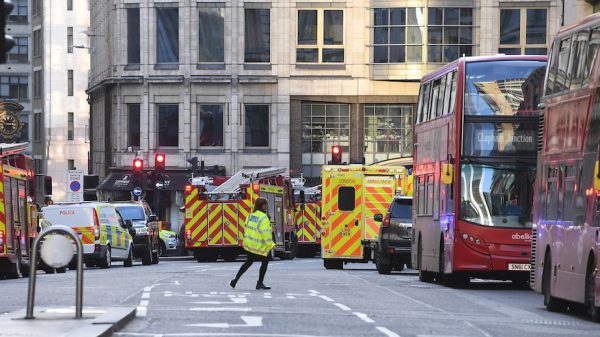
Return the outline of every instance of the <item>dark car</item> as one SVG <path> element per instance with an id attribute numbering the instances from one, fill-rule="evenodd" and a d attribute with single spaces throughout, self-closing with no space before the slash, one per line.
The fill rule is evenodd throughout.
<path id="1" fill-rule="evenodd" d="M 381 222 L 375 261 L 377 269 L 380 274 L 389 274 L 392 270 L 403 271 L 405 263 L 411 269 L 411 256 L 412 218 L 412 197 L 402 196 L 395 196 L 386 214 L 375 214 L 374 220 Z"/>
<path id="2" fill-rule="evenodd" d="M 142 264 L 147 265 L 159 263 L 160 248 L 159 243 L 159 223 L 156 215 L 152 214 L 149 206 L 143 201 L 132 201 L 130 202 L 116 202 L 114 204 L 124 220 L 130 220 L 135 230 L 135 235 L 133 238 L 133 258 L 142 258 Z"/>

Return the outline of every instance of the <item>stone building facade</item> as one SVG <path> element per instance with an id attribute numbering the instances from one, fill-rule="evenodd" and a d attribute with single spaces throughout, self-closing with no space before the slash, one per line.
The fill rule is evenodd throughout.
<path id="1" fill-rule="evenodd" d="M 91 169 L 106 181 L 99 187 L 105 197 L 127 194 L 126 175 L 135 157 L 144 158 L 146 167 L 152 168 L 154 152 L 166 152 L 167 168 L 174 181 L 171 190 L 163 191 L 161 216 L 176 224 L 180 223 L 181 189 L 179 175 L 186 176 L 187 159 L 198 156 L 209 168 L 215 165 L 224 166 L 228 175 L 244 168 L 275 166 L 288 167 L 293 176 L 304 175 L 313 185 L 319 182 L 320 167 L 330 159 L 331 145 L 342 145 L 343 160 L 350 163 L 372 163 L 401 158 L 399 162 L 412 163 L 412 121 L 416 106 L 420 77 L 461 55 L 490 55 L 500 53 L 544 53 L 558 26 L 558 1 L 428 0 L 388 1 L 384 0 L 286 1 L 99 0 L 91 2 L 91 32 L 105 38 L 95 40 L 88 93 L 91 104 Z"/>

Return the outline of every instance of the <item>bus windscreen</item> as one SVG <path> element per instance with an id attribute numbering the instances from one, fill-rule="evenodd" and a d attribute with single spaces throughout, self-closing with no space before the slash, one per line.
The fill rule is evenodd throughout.
<path id="1" fill-rule="evenodd" d="M 537 106 L 542 96 L 546 62 L 529 60 L 509 60 L 505 61 L 481 62 L 468 63 L 466 67 L 466 83 L 464 95 L 464 115 L 469 116 L 534 116 L 538 114 Z"/>

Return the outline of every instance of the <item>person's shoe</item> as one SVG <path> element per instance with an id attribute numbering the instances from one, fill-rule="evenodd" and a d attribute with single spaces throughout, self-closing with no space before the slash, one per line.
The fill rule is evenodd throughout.
<path id="1" fill-rule="evenodd" d="M 238 280 L 234 279 L 229 282 L 231 283 L 229 283 L 232 288 L 236 288 L 235 287 L 237 283 L 237 281 Z"/>
<path id="2" fill-rule="evenodd" d="M 262 283 L 257 283 L 256 288 L 258 290 L 268 290 L 272 288 L 268 286 L 267 286 Z"/>

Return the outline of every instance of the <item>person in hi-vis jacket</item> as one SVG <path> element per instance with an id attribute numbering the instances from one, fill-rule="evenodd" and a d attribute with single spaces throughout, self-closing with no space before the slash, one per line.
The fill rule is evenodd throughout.
<path id="1" fill-rule="evenodd" d="M 264 284 L 264 279 L 267 269 L 269 258 L 269 254 L 275 245 L 272 236 L 272 227 L 268 213 L 268 204 L 266 199 L 262 198 L 258 198 L 255 203 L 253 213 L 250 214 L 246 223 L 243 242 L 243 247 L 247 254 L 247 260 L 240 268 L 235 278 L 229 282 L 234 289 L 242 274 L 256 261 L 260 261 L 261 265 L 259 273 L 259 278 L 256 287 L 257 290 L 265 289 L 266 290 L 271 288 Z"/>

